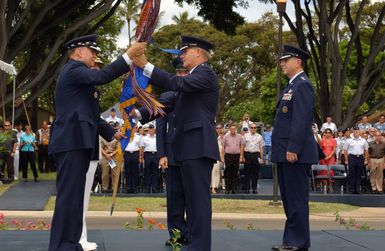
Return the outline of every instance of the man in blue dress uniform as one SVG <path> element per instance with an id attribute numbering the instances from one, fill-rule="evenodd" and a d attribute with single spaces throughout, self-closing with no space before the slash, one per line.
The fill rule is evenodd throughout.
<path id="1" fill-rule="evenodd" d="M 290 79 L 288 84 L 283 91 L 277 104 L 272 139 L 272 161 L 277 163 L 278 178 L 280 190 L 285 212 L 287 218 L 284 232 L 282 245 L 272 247 L 272 250 L 307 250 L 310 246 L 309 209 L 309 185 L 308 180 L 311 164 L 318 163 L 318 153 L 316 143 L 313 136 L 312 127 L 314 104 L 314 90 L 307 76 L 303 70 L 303 66 L 310 55 L 306 52 L 293 46 L 285 45 L 283 55 L 280 59 L 280 65 L 284 74 Z"/>
<path id="2" fill-rule="evenodd" d="M 97 54 L 100 50 L 97 46 L 95 34 L 76 38 L 66 43 L 65 47 L 69 50 L 69 60 L 63 67 L 58 78 L 55 92 L 56 110 L 56 117 L 51 129 L 49 153 L 53 155 L 54 161 L 57 168 L 57 178 L 56 182 L 57 192 L 54 216 L 52 222 L 49 251 L 58 251 L 83 250 L 79 242 L 82 230 L 83 204 L 86 174 L 91 160 L 95 154 L 95 150 L 98 143 L 98 133 L 109 142 L 114 137 L 118 138 L 122 136 L 100 118 L 99 107 L 99 94 L 94 85 L 106 84 L 129 70 L 129 66 L 132 62 L 130 58 L 136 56 L 133 51 L 144 53 L 144 44 L 135 44 L 122 56 L 102 70 L 92 69 Z"/>
<path id="3" fill-rule="evenodd" d="M 172 148 L 175 160 L 179 163 L 186 205 L 188 232 L 188 251 L 211 251 L 211 206 L 210 183 L 213 164 L 220 159 L 218 145 L 215 133 L 215 118 L 219 94 L 219 86 L 216 74 L 207 63 L 210 56 L 209 51 L 214 47 L 211 43 L 199 38 L 188 36 L 182 36 L 181 58 L 185 67 L 189 70 L 189 75 L 181 77 L 164 71 L 147 62 L 144 54 L 139 57 L 134 58 L 134 64 L 144 68 L 144 74 L 150 78 L 150 83 L 154 85 L 178 92 L 176 99 L 160 100 L 168 110 L 173 110 L 175 114 L 174 120 L 175 132 Z M 149 113 L 144 109 L 140 109 L 138 116 L 144 122 L 151 120 Z"/>
<path id="4" fill-rule="evenodd" d="M 167 246 L 171 246 L 172 242 L 172 238 L 175 238 L 173 231 L 176 229 L 180 232 L 180 236 L 176 241 L 181 244 L 187 244 L 187 226 L 185 218 L 186 206 L 179 163 L 175 161 L 173 154 L 171 142 L 173 141 L 175 132 L 174 122 L 175 112 L 169 112 L 166 117 L 161 117 L 156 120 L 157 129 L 156 130 L 156 134 L 157 152 L 159 160 L 159 164 L 161 168 L 166 170 L 167 214 L 167 225 L 170 236 L 170 239 L 166 243 Z M 183 63 L 178 56 L 173 62 L 173 64 L 176 70 L 176 75 L 180 76 L 184 76 L 188 74 L 187 68 L 184 68 Z M 160 99 L 171 99 L 175 100 L 179 92 L 169 91 L 161 94 Z"/>

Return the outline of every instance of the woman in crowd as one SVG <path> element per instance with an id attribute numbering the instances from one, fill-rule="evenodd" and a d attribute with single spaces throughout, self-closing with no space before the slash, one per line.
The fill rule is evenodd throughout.
<path id="1" fill-rule="evenodd" d="M 336 141 L 333 137 L 333 133 L 331 129 L 327 128 L 326 130 L 325 128 L 324 134 L 321 140 L 320 145 L 321 148 L 326 157 L 324 159 L 320 160 L 320 164 L 327 165 L 332 165 L 336 163 L 335 156 L 337 146 L 337 142 Z M 325 180 L 326 181 L 322 181 L 323 184 L 328 186 L 331 190 L 331 183 Z M 324 171 L 319 171 L 319 175 L 326 175 L 328 174 L 326 170 Z M 334 173 L 333 171 L 329 171 L 331 176 L 333 177 Z"/>
<path id="2" fill-rule="evenodd" d="M 250 131 L 250 126 L 252 122 L 251 122 L 248 114 L 246 113 L 244 113 L 242 121 L 240 123 L 240 128 L 242 132 L 244 128 L 247 128 L 247 131 Z"/>
<path id="3" fill-rule="evenodd" d="M 20 141 L 20 165 L 22 169 L 22 173 L 24 180 L 24 182 L 27 182 L 28 174 L 27 170 L 28 166 L 28 161 L 30 165 L 33 172 L 35 182 L 39 182 L 37 178 L 38 178 L 37 170 L 36 169 L 35 150 L 37 150 L 36 141 L 36 139 L 34 135 L 30 126 L 26 124 L 25 129 L 25 134 L 21 136 Z"/>

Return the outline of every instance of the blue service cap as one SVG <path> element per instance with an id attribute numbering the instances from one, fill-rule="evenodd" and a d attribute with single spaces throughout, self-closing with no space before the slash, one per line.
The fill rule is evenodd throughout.
<path id="1" fill-rule="evenodd" d="M 209 51 L 214 48 L 214 45 L 207 41 L 196 37 L 190 36 L 181 36 L 181 42 L 182 44 L 180 50 L 182 51 L 188 48 L 192 47 L 196 47 Z"/>
<path id="2" fill-rule="evenodd" d="M 176 70 L 186 70 L 185 66 L 184 68 L 183 62 L 179 56 L 175 58 L 172 62 L 173 65 Z"/>
<path id="3" fill-rule="evenodd" d="M 97 52 L 100 52 L 101 50 L 97 45 L 96 39 L 97 41 L 97 35 L 95 34 L 90 34 L 92 35 L 87 35 L 75 38 L 65 43 L 64 46 L 67 49 L 71 49 L 79 47 L 88 47 L 92 49 Z"/>
<path id="4" fill-rule="evenodd" d="M 289 45 L 284 45 L 284 48 L 282 56 L 281 55 L 280 60 L 287 59 L 285 58 L 295 57 L 299 58 L 304 61 L 306 61 L 309 57 L 310 56 L 309 53 L 299 48 Z"/>

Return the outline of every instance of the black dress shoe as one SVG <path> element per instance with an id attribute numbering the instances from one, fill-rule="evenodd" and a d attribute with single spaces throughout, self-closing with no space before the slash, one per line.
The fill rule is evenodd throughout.
<path id="1" fill-rule="evenodd" d="M 252 193 L 254 194 L 258 194 L 258 191 L 257 190 L 253 190 Z"/>
<path id="2" fill-rule="evenodd" d="M 36 178 L 34 178 L 34 182 L 41 182 Z"/>
<path id="3" fill-rule="evenodd" d="M 270 249 L 277 251 L 308 251 L 308 248 L 304 248 L 292 246 L 282 245 L 277 245 L 275 246 L 274 246 Z"/>

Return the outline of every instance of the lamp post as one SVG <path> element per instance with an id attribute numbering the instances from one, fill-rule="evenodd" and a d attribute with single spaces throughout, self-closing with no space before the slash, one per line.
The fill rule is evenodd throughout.
<path id="1" fill-rule="evenodd" d="M 276 99 L 278 103 L 280 95 L 281 88 L 281 84 L 282 72 L 280 66 L 280 62 L 279 58 L 281 57 L 282 53 L 282 32 L 283 20 L 283 16 L 285 13 L 287 0 L 276 0 L 277 6 L 277 11 L 279 14 L 279 22 L 278 41 L 278 45 L 277 66 L 277 72 L 276 93 Z M 276 163 L 273 163 L 272 168 L 274 182 L 273 187 L 273 200 L 269 204 L 273 206 L 280 206 L 281 204 L 282 203 L 278 201 L 278 182 L 277 167 Z"/>

